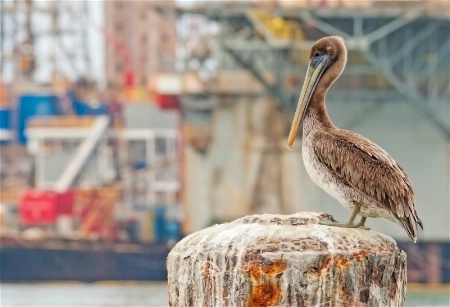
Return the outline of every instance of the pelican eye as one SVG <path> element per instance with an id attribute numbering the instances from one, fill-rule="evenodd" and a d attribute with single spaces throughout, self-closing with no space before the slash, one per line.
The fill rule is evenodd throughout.
<path id="1" fill-rule="evenodd" d="M 323 54 L 321 52 L 317 51 L 314 54 L 313 58 L 311 59 L 311 63 L 313 67 L 315 67 L 321 62 Z"/>

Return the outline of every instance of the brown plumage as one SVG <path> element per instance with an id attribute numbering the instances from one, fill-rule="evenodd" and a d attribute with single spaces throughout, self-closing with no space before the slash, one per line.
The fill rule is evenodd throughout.
<path id="1" fill-rule="evenodd" d="M 291 147 L 303 119 L 303 157 L 306 169 L 312 180 L 343 205 L 353 210 L 349 221 L 345 224 L 336 224 L 336 226 L 355 227 L 364 226 L 365 218 L 370 217 L 384 217 L 397 223 L 405 229 L 411 239 L 415 242 L 417 238 L 417 224 L 423 227 L 415 208 L 413 187 L 404 171 L 387 152 L 371 141 L 355 133 L 335 127 L 328 116 L 325 106 L 325 95 L 331 85 L 341 75 L 346 63 L 347 53 L 343 40 L 339 37 L 326 37 L 316 42 L 311 50 L 309 67 L 296 112 L 289 137 L 288 146 Z M 362 216 L 361 222 L 357 225 L 352 222 L 357 214 Z"/>

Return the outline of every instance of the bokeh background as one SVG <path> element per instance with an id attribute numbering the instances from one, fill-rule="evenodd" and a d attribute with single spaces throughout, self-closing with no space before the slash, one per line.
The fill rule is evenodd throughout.
<path id="1" fill-rule="evenodd" d="M 415 189 L 417 211 L 425 226 L 414 245 L 400 226 L 386 220 L 368 219 L 368 227 L 393 237 L 408 254 L 409 305 L 449 305 L 450 259 L 450 2 L 446 0 L 387 0 L 145 1 L 63 1 L 1 0 L 0 166 L 1 286 L 3 306 L 46 305 L 165 305 L 165 259 L 171 247 L 184 236 L 205 227 L 255 213 L 291 214 L 300 211 L 330 212 L 337 220 L 345 220 L 350 213 L 311 181 L 303 166 L 300 138 L 291 152 L 285 144 L 308 61 L 309 49 L 318 38 L 334 34 L 343 37 L 349 50 L 347 68 L 326 97 L 328 112 L 336 126 L 357 132 L 371 139 L 391 154 L 407 172 Z M 104 280 L 127 281 L 126 286 L 106 286 Z M 67 281 L 97 283 L 68 285 Z M 28 301 L 21 293 L 33 293 Z M 155 282 L 135 284 L 128 281 Z"/>

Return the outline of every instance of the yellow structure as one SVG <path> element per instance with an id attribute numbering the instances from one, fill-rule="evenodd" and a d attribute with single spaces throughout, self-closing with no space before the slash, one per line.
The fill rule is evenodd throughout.
<path id="1" fill-rule="evenodd" d="M 256 9 L 252 10 L 252 14 L 266 27 L 273 37 L 280 40 L 295 41 L 300 41 L 304 40 L 304 35 L 302 30 L 299 24 L 293 21 L 286 20 L 278 16 L 274 16 L 266 9 Z"/>

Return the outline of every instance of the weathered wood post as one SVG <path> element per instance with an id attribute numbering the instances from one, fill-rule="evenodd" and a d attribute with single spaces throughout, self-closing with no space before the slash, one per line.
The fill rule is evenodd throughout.
<path id="1" fill-rule="evenodd" d="M 393 239 L 373 231 L 324 226 L 317 223 L 321 220 L 332 220 L 331 216 L 321 213 L 302 212 L 294 215 L 253 215 L 238 219 L 233 222 L 210 227 L 192 234 L 178 243 L 169 254 L 167 261 L 168 271 L 169 305 L 174 307 L 219 306 L 393 306 L 403 306 L 406 292 L 406 254 L 399 249 Z"/>

